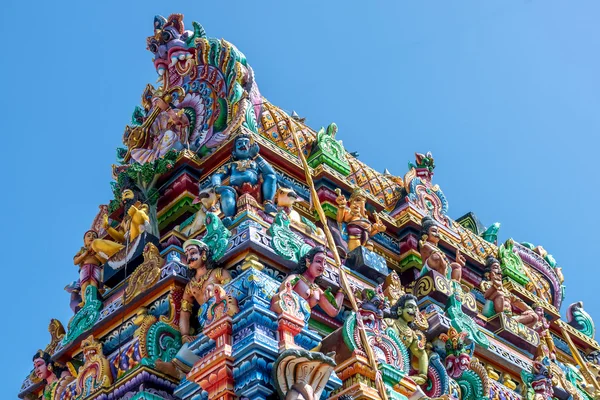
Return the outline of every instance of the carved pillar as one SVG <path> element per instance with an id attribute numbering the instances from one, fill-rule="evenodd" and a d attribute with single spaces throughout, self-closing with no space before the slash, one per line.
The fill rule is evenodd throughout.
<path id="1" fill-rule="evenodd" d="M 208 400 L 235 400 L 233 372 L 232 341 L 232 318 L 229 316 L 225 316 L 207 326 L 204 330 L 204 334 L 215 341 L 215 349 L 197 362 L 187 376 L 188 380 L 197 383 L 203 390 L 208 391 Z"/>

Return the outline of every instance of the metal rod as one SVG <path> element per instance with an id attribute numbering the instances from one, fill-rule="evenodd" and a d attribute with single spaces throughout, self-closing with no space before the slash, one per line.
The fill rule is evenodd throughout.
<path id="1" fill-rule="evenodd" d="M 331 232 L 329 229 L 326 216 L 321 204 L 311 176 L 310 168 L 304 155 L 295 129 L 291 121 L 290 117 L 286 115 L 286 123 L 291 132 L 298 155 L 303 165 L 307 183 L 310 189 L 316 211 L 322 223 L 329 247 L 333 254 L 336 265 L 339 269 L 340 283 L 347 296 L 356 315 L 356 319 L 358 327 L 360 338 L 370 364 L 374 371 L 376 387 L 382 400 L 388 400 L 386 389 L 380 373 L 378 369 L 378 363 L 372 348 L 369 344 L 363 322 L 358 313 L 359 309 L 356 299 L 350 286 L 345 272 Z"/>

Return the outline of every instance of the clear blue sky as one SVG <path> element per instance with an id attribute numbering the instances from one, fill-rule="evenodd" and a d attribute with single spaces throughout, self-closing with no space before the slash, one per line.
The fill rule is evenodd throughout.
<path id="1" fill-rule="evenodd" d="M 100 204 L 110 200 L 111 167 L 126 123 L 146 84 L 157 79 L 145 42 L 156 14 L 184 13 L 188 27 L 193 19 L 203 24 L 209 36 L 226 38 L 248 56 L 263 96 L 287 110 L 296 110 L 314 129 L 334 121 L 347 149 L 360 152 L 360 158 L 378 170 L 403 175 L 415 152 L 433 151 L 437 166 L 435 180 L 448 196 L 452 218 L 473 210 L 486 225 L 501 221 L 500 240 L 510 237 L 543 245 L 563 267 L 567 288 L 567 303 L 583 299 L 587 310 L 600 321 L 600 303 L 594 295 L 598 282 L 598 134 L 600 127 L 600 26 L 597 22 L 600 6 L 597 1 L 385 1 L 375 2 L 307 1 L 230 2 L 219 1 L 3 1 L 0 7 L 2 40 L 0 113 L 2 120 L 2 148 L 3 194 L 0 198 L 3 252 L 2 285 L 3 328 L 0 332 L 2 352 L 0 399 L 12 399 L 31 366 L 31 354 L 48 343 L 47 324 L 52 316 L 66 323 L 71 315 L 68 295 L 62 288 L 78 276 L 72 260 Z"/>

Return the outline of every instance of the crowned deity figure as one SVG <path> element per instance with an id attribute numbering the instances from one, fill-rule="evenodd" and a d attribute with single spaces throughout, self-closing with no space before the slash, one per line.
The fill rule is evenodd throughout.
<path id="1" fill-rule="evenodd" d="M 403 294 L 390 309 L 390 313 L 385 316 L 391 317 L 386 319 L 386 323 L 394 330 L 411 354 L 416 359 L 418 366 L 418 374 L 410 377 L 416 384 L 421 385 L 427 382 L 427 375 L 429 364 L 429 359 L 426 350 L 426 338 L 422 331 L 415 329 L 415 324 L 421 316 L 417 303 L 417 298 L 411 294 Z"/>
<path id="2" fill-rule="evenodd" d="M 311 309 L 318 305 L 328 315 L 332 317 L 337 316 L 341 309 L 344 298 L 343 290 L 340 288 L 334 296 L 329 289 L 323 290 L 319 287 L 318 283 L 319 279 L 325 270 L 326 262 L 326 249 L 320 246 L 316 246 L 299 259 L 297 267 L 283 282 L 280 287 L 278 292 L 284 291 L 288 283 L 295 292 L 308 302 L 308 304 Z"/>
<path id="3" fill-rule="evenodd" d="M 484 315 L 489 317 L 499 313 L 503 313 L 511 317 L 516 321 L 531 328 L 538 322 L 539 316 L 526 303 L 516 296 L 508 291 L 503 285 L 503 276 L 499 260 L 491 256 L 486 259 L 486 270 L 484 275 L 485 279 L 481 283 L 481 288 L 485 298 L 488 302 L 484 308 Z"/>
<path id="4" fill-rule="evenodd" d="M 45 383 L 43 399 L 58 399 L 68 384 L 74 380 L 67 368 L 60 365 L 51 359 L 51 355 L 43 350 L 39 350 L 32 358 L 34 369 L 34 373 L 38 379 L 42 380 Z"/>
<path id="5" fill-rule="evenodd" d="M 347 224 L 348 242 L 348 251 L 350 252 L 359 246 L 363 246 L 372 251 L 372 245 L 369 239 L 378 233 L 383 232 L 387 229 L 376 212 L 373 215 L 375 222 L 370 222 L 366 207 L 367 196 L 363 189 L 359 188 L 355 188 L 348 201 L 339 188 L 335 190 L 337 195 L 336 202 L 338 205 L 337 218 L 337 222 L 341 224 L 345 222 Z"/>
<path id="6" fill-rule="evenodd" d="M 74 257 L 74 264 L 79 266 L 79 283 L 82 300 L 79 306 L 83 306 L 85 302 L 85 289 L 90 285 L 98 287 L 101 280 L 101 266 L 103 259 L 92 249 L 92 244 L 98 237 L 98 233 L 94 230 L 89 230 L 84 235 L 84 245 Z"/>
<path id="7" fill-rule="evenodd" d="M 419 242 L 419 248 L 423 265 L 421 275 L 425 274 L 430 270 L 434 270 L 446 277 L 460 283 L 462 275 L 462 269 L 465 265 L 466 259 L 461 255 L 459 250 L 456 251 L 456 262 L 450 262 L 444 252 L 438 246 L 440 238 L 439 228 L 434 219 L 429 216 L 425 216 L 421 222 L 422 226 L 421 239 Z"/>
<path id="8" fill-rule="evenodd" d="M 123 219 L 116 229 L 109 225 L 108 215 L 103 215 L 103 226 L 113 240 L 101 239 L 95 239 L 92 243 L 91 247 L 104 261 L 109 259 L 125 247 L 125 243 L 132 242 L 145 231 L 146 226 L 149 222 L 149 218 L 148 214 L 149 210 L 147 205 L 135 200 L 135 196 L 132 190 L 128 189 L 122 191 L 121 200 L 124 207 L 125 215 Z"/>
<path id="9" fill-rule="evenodd" d="M 248 134 L 240 134 L 235 140 L 230 161 L 217 170 L 211 177 L 211 183 L 220 198 L 221 209 L 224 215 L 223 222 L 225 226 L 229 226 L 236 213 L 237 196 L 243 194 L 250 194 L 258 199 L 260 195 L 264 204 L 264 208 L 267 213 L 275 213 L 277 209 L 273 202 L 277 186 L 277 178 L 274 170 L 270 164 L 260 156 L 258 144 L 254 143 L 253 137 Z M 229 177 L 229 185 L 223 185 L 223 181 Z"/>
<path id="10" fill-rule="evenodd" d="M 186 257 L 188 269 L 194 274 L 185 288 L 181 305 L 179 324 L 183 345 L 173 360 L 169 362 L 164 362 L 156 359 L 155 365 L 157 370 L 179 379 L 189 372 L 199 357 L 189 350 L 189 345 L 196 337 L 191 335 L 190 320 L 195 302 L 201 307 L 207 302 L 213 292 L 214 285 L 222 285 L 228 283 L 231 279 L 231 274 L 224 268 L 215 268 L 211 250 L 204 242 L 194 239 L 188 239 L 183 246 Z"/>

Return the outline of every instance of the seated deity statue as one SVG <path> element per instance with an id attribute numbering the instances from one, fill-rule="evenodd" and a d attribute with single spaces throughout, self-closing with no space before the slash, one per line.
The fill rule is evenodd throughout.
<path id="1" fill-rule="evenodd" d="M 278 293 L 284 291 L 288 283 L 295 292 L 308 302 L 308 304 L 311 309 L 318 305 L 325 313 L 331 317 L 337 316 L 341 309 L 344 298 L 344 294 L 341 287 L 334 296 L 329 289 L 323 290 L 319 287 L 318 282 L 320 277 L 325 270 L 326 262 L 326 249 L 320 246 L 317 246 L 308 251 L 308 253 L 301 257 L 295 270 L 284 280 L 279 289 Z M 276 300 L 278 295 L 273 296 Z"/>
<path id="2" fill-rule="evenodd" d="M 510 292 L 504 287 L 502 282 L 503 276 L 499 260 L 491 256 L 486 259 L 486 270 L 484 276 L 485 277 L 480 286 L 485 298 L 488 302 L 484 308 L 484 315 L 490 317 L 499 313 L 503 313 L 511 317 L 516 321 L 531 328 L 538 322 L 539 316 L 522 300 Z"/>
<path id="3" fill-rule="evenodd" d="M 369 239 L 378 233 L 386 231 L 386 227 L 381 221 L 377 213 L 372 214 L 376 222 L 371 222 L 365 207 L 367 198 L 366 194 L 363 189 L 355 188 L 348 201 L 339 188 L 335 190 L 337 195 L 336 202 L 338 204 L 337 219 L 338 223 L 346 223 L 348 236 L 348 251 L 350 252 L 359 246 L 363 246 L 372 251 L 372 244 Z"/>
<path id="4" fill-rule="evenodd" d="M 419 311 L 416 297 L 410 294 L 403 294 L 390 309 L 389 318 L 384 321 L 393 329 L 409 351 L 413 358 L 415 358 L 418 364 L 418 375 L 409 377 L 418 385 L 422 385 L 426 383 L 429 364 L 429 359 L 426 350 L 426 339 L 424 334 L 419 330 L 413 328 L 414 324 L 419 317 L 420 311 Z"/>
<path id="5" fill-rule="evenodd" d="M 91 246 L 94 252 L 98 254 L 105 261 L 109 259 L 125 247 L 125 243 L 134 241 L 145 229 L 149 222 L 148 209 L 147 205 L 135 200 L 133 190 L 127 189 L 122 192 L 121 200 L 124 206 L 125 214 L 121 222 L 116 229 L 109 225 L 108 215 L 103 215 L 103 226 L 113 240 L 103 239 L 95 239 Z"/>
<path id="6" fill-rule="evenodd" d="M 79 266 L 79 290 L 82 295 L 82 301 L 79 305 L 81 308 L 85 302 L 85 289 L 90 285 L 97 287 L 100 285 L 103 259 L 93 250 L 92 245 L 94 240 L 98 239 L 98 233 L 94 230 L 89 230 L 84 235 L 84 245 L 74 257 L 74 264 Z"/>
<path id="7" fill-rule="evenodd" d="M 240 134 L 235 140 L 230 161 L 217 170 L 211 177 L 211 183 L 220 198 L 221 209 L 224 215 L 223 222 L 225 226 L 229 226 L 236 213 L 237 196 L 243 194 L 250 194 L 257 199 L 262 198 L 263 205 L 266 213 L 275 213 L 277 209 L 273 202 L 274 197 L 277 186 L 277 180 L 275 172 L 271 165 L 259 155 L 260 148 L 253 140 L 252 136 L 248 134 Z M 223 185 L 223 181 L 229 178 L 229 185 Z"/>
<path id="8" fill-rule="evenodd" d="M 438 246 L 440 238 L 439 227 L 433 218 L 426 216 L 421 220 L 422 226 L 421 239 L 419 242 L 419 248 L 423 265 L 421 276 L 430 270 L 434 270 L 446 277 L 455 281 L 460 282 L 462 275 L 462 269 L 465 265 L 466 259 L 461 255 L 459 250 L 456 251 L 456 262 L 450 262 L 444 252 Z"/>
<path id="9" fill-rule="evenodd" d="M 202 307 L 209 299 L 214 290 L 214 285 L 222 285 L 228 283 L 231 279 L 231 274 L 224 268 L 215 268 L 211 250 L 204 242 L 194 239 L 188 239 L 183 246 L 189 271 L 194 274 L 186 285 L 181 305 L 179 324 L 183 345 L 173 360 L 169 362 L 164 362 L 160 360 L 155 360 L 156 369 L 175 378 L 180 379 L 189 372 L 199 357 L 189 350 L 189 345 L 196 337 L 191 335 L 190 319 L 195 303 Z"/>

